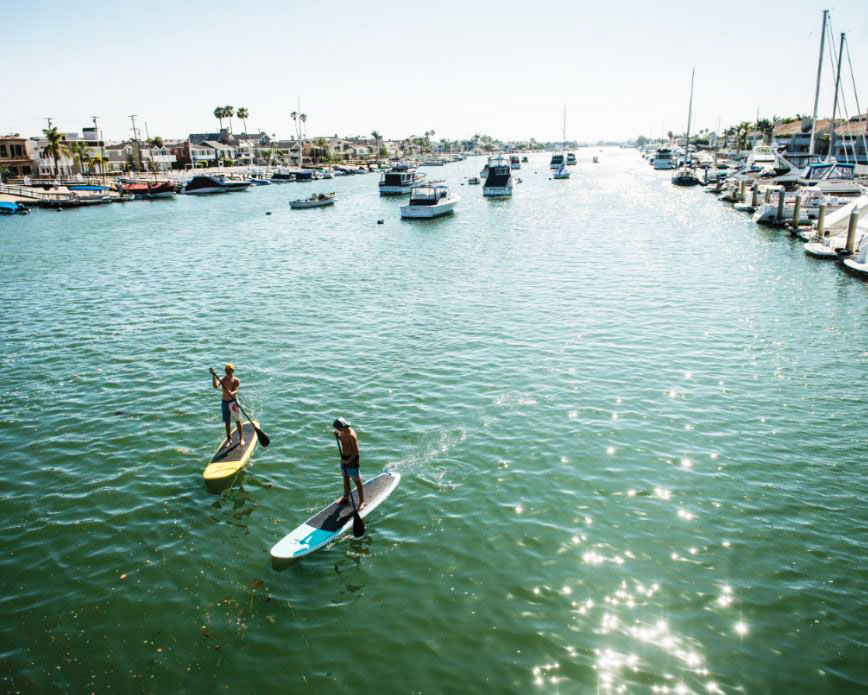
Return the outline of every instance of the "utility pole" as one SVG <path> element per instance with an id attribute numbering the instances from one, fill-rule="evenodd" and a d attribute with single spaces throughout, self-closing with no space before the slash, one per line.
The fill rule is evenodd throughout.
<path id="1" fill-rule="evenodd" d="M 836 129 L 836 121 L 837 103 L 839 88 L 843 50 L 846 34 L 842 31 L 840 42 L 835 85 L 832 120 L 831 126 L 832 128 L 830 148 L 827 158 L 834 158 L 834 154 Z"/>
<path id="2" fill-rule="evenodd" d="M 141 171 L 142 169 L 142 163 L 140 147 L 138 133 L 135 122 L 136 115 L 134 114 L 129 116 L 131 120 L 132 124 L 132 128 L 135 146 L 136 151 L 139 165 L 138 170 Z"/>
<path id="3" fill-rule="evenodd" d="M 813 112 L 809 155 L 813 155 L 815 148 L 815 135 L 818 106 L 820 91 L 820 81 L 821 81 L 824 46 L 828 16 L 829 10 L 823 10 L 823 19 L 818 67 L 817 76 L 814 107 Z"/>

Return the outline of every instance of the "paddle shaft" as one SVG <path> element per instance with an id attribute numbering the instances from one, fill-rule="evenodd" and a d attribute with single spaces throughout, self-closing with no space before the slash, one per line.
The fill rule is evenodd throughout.
<path id="1" fill-rule="evenodd" d="M 256 425 L 240 404 L 237 398 L 233 396 L 232 400 L 238 407 L 254 428 L 256 434 L 263 446 L 267 447 L 270 442 L 270 438 L 256 426 Z M 217 376 L 215 371 L 211 368 L 211 374 L 217 381 L 227 395 L 230 395 L 229 390 Z"/>

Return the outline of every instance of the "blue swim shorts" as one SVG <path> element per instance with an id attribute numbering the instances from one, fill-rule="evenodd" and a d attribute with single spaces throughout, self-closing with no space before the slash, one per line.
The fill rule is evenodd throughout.
<path id="1" fill-rule="evenodd" d="M 350 459 L 345 463 L 342 461 L 340 465 L 342 474 L 351 478 L 355 478 L 359 477 L 359 456 L 357 455 Z"/>

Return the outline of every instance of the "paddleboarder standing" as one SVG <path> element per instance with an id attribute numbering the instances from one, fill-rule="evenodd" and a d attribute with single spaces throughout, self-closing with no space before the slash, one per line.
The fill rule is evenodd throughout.
<path id="1" fill-rule="evenodd" d="M 365 505 L 364 498 L 364 490 L 359 471 L 360 465 L 359 449 L 357 435 L 348 422 L 343 418 L 339 418 L 333 422 L 334 434 L 338 442 L 341 454 L 341 469 L 344 493 L 337 501 L 340 506 L 349 504 L 350 486 L 350 477 L 354 480 L 357 488 L 359 501 L 358 510 L 362 509 Z"/>
<path id="2" fill-rule="evenodd" d="M 226 431 L 226 445 L 231 444 L 231 422 L 233 415 L 236 421 L 239 438 L 239 445 L 243 447 L 246 443 L 243 436 L 243 432 L 240 407 L 237 402 L 237 396 L 240 385 L 240 380 L 234 376 L 234 365 L 228 362 L 225 366 L 225 376 L 218 378 L 213 368 L 209 368 L 212 378 L 212 385 L 215 389 L 222 388 L 222 417 Z"/>

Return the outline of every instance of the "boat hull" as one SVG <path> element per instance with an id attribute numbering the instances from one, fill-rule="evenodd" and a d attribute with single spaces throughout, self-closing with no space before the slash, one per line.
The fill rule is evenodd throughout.
<path id="1" fill-rule="evenodd" d="M 442 204 L 427 206 L 415 206 L 407 205 L 400 208 L 401 218 L 417 219 L 434 218 L 452 213 L 457 201 L 453 200 Z"/>
<path id="2" fill-rule="evenodd" d="M 496 187 L 483 187 L 483 195 L 487 197 L 507 197 L 513 195 L 513 188 L 511 184 L 510 186 Z"/>

